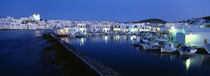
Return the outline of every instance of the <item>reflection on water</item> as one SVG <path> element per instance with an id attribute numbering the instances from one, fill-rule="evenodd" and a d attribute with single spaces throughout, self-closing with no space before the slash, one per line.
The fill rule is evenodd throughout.
<path id="1" fill-rule="evenodd" d="M 96 73 L 89 69 L 87 65 L 83 63 L 68 51 L 56 43 L 53 43 L 52 40 L 46 40 L 42 38 L 42 34 L 46 32 L 52 32 L 49 30 L 50 31 L 46 30 L 45 31 L 41 30 L 8 30 L 4 31 L 0 30 L 0 36 L 1 34 L 0 41 L 0 76 L 96 76 Z M 69 40 L 68 38 L 64 38 L 64 39 L 67 43 Z"/>
<path id="2" fill-rule="evenodd" d="M 104 36 L 104 39 L 107 44 L 108 38 L 107 36 L 106 36 Z"/>
<path id="3" fill-rule="evenodd" d="M 130 39 L 131 41 L 136 40 L 136 36 L 134 35 L 129 37 L 131 38 Z"/>
<path id="4" fill-rule="evenodd" d="M 77 56 L 73 55 L 72 54 L 72 53 L 67 50 L 62 46 L 59 44 L 55 42 L 50 42 L 53 40 L 48 39 L 46 44 L 50 44 L 49 45 L 45 47 L 42 51 L 43 55 L 44 54 L 41 59 L 43 60 L 43 64 L 46 66 L 55 65 L 60 69 L 62 69 L 62 75 L 65 76 L 87 76 L 85 75 L 90 76 L 98 76 L 98 74 L 96 72 L 89 68 L 89 66 L 80 60 Z M 62 38 L 62 40 L 67 41 L 69 41 L 68 38 Z M 82 38 L 81 42 L 84 42 L 84 40 L 82 37 L 81 40 Z"/>
<path id="5" fill-rule="evenodd" d="M 84 40 L 85 42 L 84 38 L 81 38 L 80 41 L 81 41 L 80 46 L 83 46 L 84 44 Z"/>
<path id="6" fill-rule="evenodd" d="M 41 34 L 46 31 L 40 30 L 1 30 L 0 33 L 1 37 L 0 38 L 0 76 L 61 76 L 62 74 L 60 69 L 53 65 L 48 63 L 51 63 L 52 61 L 51 57 L 53 57 L 52 54 L 53 53 L 46 53 L 46 55 L 43 55 L 42 50 L 46 46 L 45 42 L 46 41 L 42 39 L 40 34 Z M 41 64 L 44 62 L 43 58 L 45 59 L 47 64 L 49 64 L 48 66 Z"/>
<path id="7" fill-rule="evenodd" d="M 191 63 L 190 59 L 191 58 L 187 59 L 185 63 L 186 63 L 186 70 L 189 70 L 190 64 Z"/>
<path id="8" fill-rule="evenodd" d="M 120 38 L 119 34 L 118 36 L 117 34 L 115 37 L 114 35 L 114 40 L 119 40 Z"/>
<path id="9" fill-rule="evenodd" d="M 193 55 L 184 55 L 184 56 L 173 54 L 161 53 L 154 51 L 149 51 L 141 50 L 141 48 L 132 46 L 131 43 L 139 41 L 139 36 L 134 36 L 136 35 L 131 36 L 119 35 L 116 35 L 112 36 L 94 36 L 86 38 L 66 38 L 69 40 L 63 39 L 67 42 L 71 44 L 80 50 L 99 61 L 107 65 L 126 76 L 136 76 L 143 75 L 152 76 L 157 75 L 168 76 L 186 76 L 191 75 L 189 76 L 204 75 L 210 75 L 210 56 L 208 55 L 197 54 Z"/>
<path id="10" fill-rule="evenodd" d="M 35 30 L 35 35 L 38 36 L 42 36 L 41 31 L 39 30 Z"/>

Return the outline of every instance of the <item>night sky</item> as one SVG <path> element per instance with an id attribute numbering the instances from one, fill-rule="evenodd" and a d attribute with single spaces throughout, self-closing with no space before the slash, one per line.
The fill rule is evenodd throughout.
<path id="1" fill-rule="evenodd" d="M 22 17 L 26 17 L 34 13 L 38 13 L 40 14 L 42 19 L 57 19 L 78 20 L 83 20 L 112 21 L 134 21 L 146 19 L 151 18 L 158 18 L 171 22 L 177 21 L 185 19 L 201 17 L 206 16 L 210 16 L 210 0 L 0 0 L 0 16 L 2 17 L 11 16 L 17 18 Z"/>

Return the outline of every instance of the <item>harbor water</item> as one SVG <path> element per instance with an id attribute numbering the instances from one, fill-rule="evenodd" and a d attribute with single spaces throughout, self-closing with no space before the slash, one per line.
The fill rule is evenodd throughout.
<path id="1" fill-rule="evenodd" d="M 94 76 L 96 76 L 96 72 L 92 70 L 84 63 L 79 59 L 63 47 L 63 46 L 55 44 L 57 42 L 51 42 L 49 38 L 45 37 L 44 37 L 47 32 L 53 32 L 53 30 L 0 30 L 0 76 L 86 76 L 83 74 Z"/>
<path id="2" fill-rule="evenodd" d="M 134 46 L 130 44 L 132 43 L 139 37 L 137 36 L 113 35 L 115 36 L 93 36 L 86 38 L 61 38 L 61 40 L 63 40 L 77 48 L 81 51 L 85 53 L 89 56 L 101 62 L 115 70 L 120 73 L 126 76 L 155 76 L 153 75 L 162 76 L 209 76 L 210 74 L 209 69 L 210 71 L 210 56 L 208 55 L 201 54 L 187 55 L 182 55 L 170 54 L 162 53 L 154 51 L 145 51 L 140 49 L 142 48 L 138 47 L 134 47 Z"/>
<path id="3" fill-rule="evenodd" d="M 125 76 L 152 76 L 156 75 L 167 76 L 209 76 L 210 74 L 209 69 L 210 71 L 210 56 L 206 54 L 182 55 L 171 54 L 161 53 L 154 51 L 144 51 L 139 47 L 135 47 L 130 44 L 137 40 L 139 36 L 112 35 L 114 36 L 104 35 L 106 36 L 92 36 L 85 38 L 71 38 L 65 37 L 60 39 L 63 40 L 77 48 L 82 52 L 113 69 L 118 72 Z M 64 51 L 60 48 L 56 48 L 57 46 L 50 45 L 46 40 L 42 38 L 42 34 L 48 31 L 38 30 L 1 30 L 0 33 L 0 76 L 14 76 L 12 75 L 22 76 L 67 76 L 73 73 L 75 73 L 75 69 L 81 73 L 83 69 L 82 70 L 77 67 L 81 65 L 76 64 L 76 65 L 71 62 L 72 58 L 68 53 L 68 51 Z M 73 59 L 73 60 L 78 61 L 74 59 Z"/>
<path id="4" fill-rule="evenodd" d="M 1 30 L 0 33 L 0 76 L 61 76 L 62 74 L 61 68 L 54 64 L 53 62 L 54 60 L 53 55 L 54 54 L 53 52 L 50 56 L 49 51 L 45 50 L 46 49 L 46 45 L 45 40 L 43 40 L 41 36 L 44 31 L 38 30 L 37 31 L 33 30 Z"/>

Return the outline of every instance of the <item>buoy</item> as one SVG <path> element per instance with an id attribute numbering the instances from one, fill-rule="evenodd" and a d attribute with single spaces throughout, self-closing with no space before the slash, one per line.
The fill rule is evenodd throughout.
<path id="1" fill-rule="evenodd" d="M 207 39 L 204 39 L 204 43 L 207 43 L 208 42 Z"/>

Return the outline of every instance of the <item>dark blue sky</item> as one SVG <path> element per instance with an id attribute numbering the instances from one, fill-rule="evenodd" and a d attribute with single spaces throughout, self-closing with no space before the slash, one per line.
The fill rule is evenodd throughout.
<path id="1" fill-rule="evenodd" d="M 40 14 L 42 19 L 58 19 L 79 20 L 94 20 L 119 21 L 133 21 L 145 19 L 150 18 L 158 18 L 163 19 L 170 22 L 177 21 L 194 17 L 210 16 L 210 0 L 0 0 L 0 16 L 7 17 L 5 16 L 20 17 L 26 17 L 34 13 L 38 13 Z"/>

